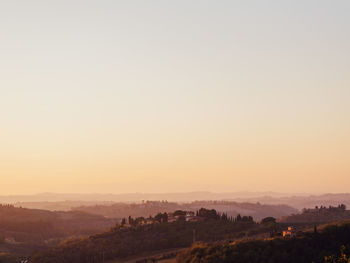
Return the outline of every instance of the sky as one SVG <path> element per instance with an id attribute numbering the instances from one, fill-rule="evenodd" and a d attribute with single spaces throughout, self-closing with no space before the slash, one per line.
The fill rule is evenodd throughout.
<path id="1" fill-rule="evenodd" d="M 274 1 L 142 0 L 120 1 L 104 0 L 94 1 L 1 0 L 0 8 L 0 194 L 30 194 L 43 192 L 82 193 L 181 192 L 207 190 L 215 192 L 253 191 L 302 192 L 316 193 L 350 191 L 350 2 L 345 0 Z"/>

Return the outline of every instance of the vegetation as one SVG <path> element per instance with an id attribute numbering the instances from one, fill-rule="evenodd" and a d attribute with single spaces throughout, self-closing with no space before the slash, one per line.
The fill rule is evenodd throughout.
<path id="1" fill-rule="evenodd" d="M 341 245 L 345 244 L 346 246 L 350 246 L 350 223 L 336 225 L 330 225 L 326 227 L 320 232 L 310 232 L 304 233 L 300 236 L 291 238 L 276 238 L 264 240 L 253 240 L 241 242 L 236 242 L 224 244 L 215 244 L 213 245 L 201 243 L 194 246 L 178 256 L 177 263 L 194 263 L 198 262 L 205 263 L 223 263 L 227 262 L 234 263 L 281 263 L 309 263 L 313 262 L 318 263 L 325 262 L 349 262 L 347 261 L 328 261 L 338 258 L 328 256 L 336 253 Z"/>

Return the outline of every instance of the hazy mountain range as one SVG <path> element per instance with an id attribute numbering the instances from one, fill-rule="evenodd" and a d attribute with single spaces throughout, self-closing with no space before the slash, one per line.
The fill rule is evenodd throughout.
<path id="1" fill-rule="evenodd" d="M 22 195 L 0 196 L 0 203 L 9 203 L 30 208 L 37 208 L 51 210 L 68 210 L 74 207 L 94 205 L 110 205 L 116 202 L 136 202 L 136 203 L 149 200 L 153 201 L 160 200 L 166 200 L 170 202 L 179 202 L 181 203 L 197 201 L 219 200 L 256 203 L 267 204 L 286 204 L 298 209 L 313 207 L 317 205 L 327 206 L 331 205 L 335 206 L 342 203 L 350 207 L 350 193 L 325 194 L 317 195 L 313 195 L 302 193 L 295 194 L 287 193 L 265 192 L 240 192 L 224 193 L 202 192 L 190 192 L 188 193 L 138 193 L 116 194 L 78 194 L 44 193 L 33 195 Z"/>
<path id="2" fill-rule="evenodd" d="M 46 201 L 50 202 L 65 201 L 102 201 L 125 202 L 136 202 L 144 200 L 164 200 L 178 202 L 185 202 L 199 200 L 218 200 L 242 198 L 256 198 L 262 196 L 269 196 L 278 198 L 283 197 L 287 197 L 292 195 L 303 196 L 307 194 L 294 194 L 270 192 L 235 192 L 217 193 L 206 191 L 195 191 L 197 192 L 175 193 L 135 193 L 113 194 L 108 194 L 90 193 L 86 194 L 72 193 L 43 193 L 32 195 L 14 195 L 0 196 L 0 202 L 6 202 L 10 203 L 19 202 L 41 202 Z"/>

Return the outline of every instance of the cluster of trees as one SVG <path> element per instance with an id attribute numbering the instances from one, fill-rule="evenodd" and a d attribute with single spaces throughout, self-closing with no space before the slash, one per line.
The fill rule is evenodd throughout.
<path id="1" fill-rule="evenodd" d="M 236 216 L 230 216 L 229 217 L 227 213 L 222 213 L 218 212 L 214 209 L 212 209 L 200 208 L 200 209 L 196 211 L 196 217 L 201 218 L 207 220 L 220 220 L 234 222 L 253 222 L 253 217 L 249 216 L 242 216 L 239 214 Z M 178 210 L 173 213 L 174 216 L 186 216 L 187 213 L 192 213 L 187 211 Z"/>
<path id="2" fill-rule="evenodd" d="M 301 211 L 304 213 L 319 213 L 336 212 L 340 212 L 340 213 L 345 211 L 346 209 L 346 205 L 342 204 L 337 205 L 339 206 L 328 206 L 330 207 L 323 206 L 321 205 L 320 207 L 316 206 L 315 207 L 314 209 L 307 209 L 305 208 Z"/>
<path id="3" fill-rule="evenodd" d="M 209 209 L 201 208 L 200 210 L 196 212 L 196 214 L 197 216 L 206 218 L 211 219 L 216 219 L 214 220 L 220 219 L 220 216 L 215 209 Z M 227 219 L 227 216 L 226 217 Z"/>
<path id="4" fill-rule="evenodd" d="M 222 245 L 218 244 L 211 245 L 202 243 L 196 244 L 185 252 L 178 255 L 177 260 L 178 263 L 230 263 L 247 263 L 245 262 L 256 263 L 266 262 L 273 263 L 312 263 L 322 263 L 326 261 L 327 263 L 344 262 L 350 262 L 343 252 L 340 257 L 328 256 L 336 253 L 341 245 L 345 244 L 349 247 L 350 243 L 350 223 L 339 225 L 330 225 L 324 228 L 322 232 L 305 232 L 302 236 L 286 239 L 280 238 L 276 238 L 265 240 L 255 240 L 240 242 L 230 243 Z"/>
<path id="5" fill-rule="evenodd" d="M 122 220 L 120 225 L 123 227 L 124 226 L 128 223 L 129 226 L 134 226 L 146 224 L 155 223 L 167 223 L 168 221 L 168 214 L 166 213 L 159 213 L 154 216 L 155 217 L 149 216 L 148 218 L 142 217 L 138 217 L 134 218 L 131 216 L 128 217 L 128 219 L 127 221 L 124 217 Z"/>
<path id="6" fill-rule="evenodd" d="M 241 216 L 239 213 L 236 217 L 232 216 L 228 216 L 227 213 L 220 213 L 213 209 L 200 208 L 196 213 L 189 211 L 181 210 L 177 210 L 173 213 L 157 213 L 154 217 L 150 216 L 148 218 L 142 217 L 138 217 L 134 218 L 131 216 L 128 217 L 128 219 L 124 218 L 121 221 L 121 225 L 122 227 L 128 224 L 128 226 L 134 226 L 155 223 L 167 223 L 170 217 L 175 218 L 179 221 L 186 221 L 186 216 L 194 217 L 201 220 L 220 220 L 234 222 L 253 222 L 253 217 L 249 216 Z"/>

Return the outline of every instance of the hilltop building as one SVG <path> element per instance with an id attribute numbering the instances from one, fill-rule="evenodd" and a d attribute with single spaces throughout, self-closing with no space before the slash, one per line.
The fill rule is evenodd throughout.
<path id="1" fill-rule="evenodd" d="M 293 226 L 289 226 L 286 231 L 285 229 L 282 233 L 283 237 L 293 237 L 295 235 L 295 231 L 296 232 L 294 227 Z"/>

